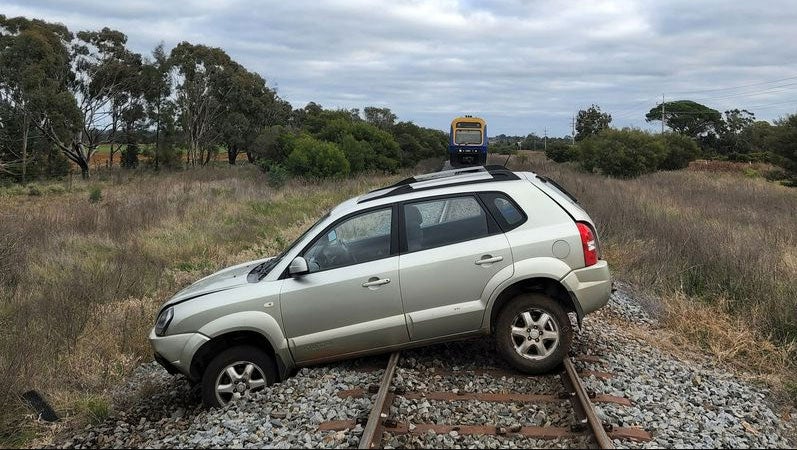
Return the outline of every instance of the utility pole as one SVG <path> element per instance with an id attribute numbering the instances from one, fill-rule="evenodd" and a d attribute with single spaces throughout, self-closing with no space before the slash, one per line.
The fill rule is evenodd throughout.
<path id="1" fill-rule="evenodd" d="M 665 99 L 664 94 L 662 94 L 661 115 L 661 134 L 664 134 L 665 124 L 666 119 L 665 118 Z"/>
<path id="2" fill-rule="evenodd" d="M 575 114 L 573 117 L 572 115 L 571 126 L 571 141 L 573 145 L 575 142 L 575 129 L 576 119 Z"/>
<path id="3" fill-rule="evenodd" d="M 547 127 L 545 127 L 544 130 L 544 151 L 548 152 L 547 151 Z"/>

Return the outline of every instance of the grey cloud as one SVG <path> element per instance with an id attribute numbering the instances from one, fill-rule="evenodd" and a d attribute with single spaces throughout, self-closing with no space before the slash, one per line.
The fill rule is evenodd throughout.
<path id="1" fill-rule="evenodd" d="M 740 85 L 797 75 L 795 9 L 789 0 L 767 2 L 765 7 L 751 3 L 673 1 L 543 2 L 512 0 L 481 2 L 473 0 L 286 2 L 207 1 L 173 2 L 146 0 L 127 2 L 61 2 L 51 0 L 32 3 L 10 2 L 0 8 L 6 15 L 23 15 L 62 22 L 74 30 L 109 26 L 127 33 L 132 48 L 147 53 L 162 39 L 169 47 L 183 40 L 221 47 L 244 65 L 262 74 L 284 97 L 298 107 L 311 100 L 329 107 L 389 106 L 403 119 L 446 130 L 451 117 L 465 113 L 485 115 L 494 133 L 520 134 L 545 128 L 555 135 L 568 134 L 570 117 L 580 108 L 596 103 L 615 115 L 615 124 L 645 126 L 644 114 L 665 93 L 671 99 L 680 92 Z M 713 98 L 705 103 L 718 109 L 749 105 L 765 105 L 797 98 L 797 86 L 776 91 L 723 99 L 711 92 L 691 96 Z M 762 108 L 757 116 L 770 119 L 795 110 L 796 103 Z"/>

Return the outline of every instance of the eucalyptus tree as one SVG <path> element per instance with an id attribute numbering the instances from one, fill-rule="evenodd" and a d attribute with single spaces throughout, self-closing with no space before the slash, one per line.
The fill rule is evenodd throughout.
<path id="1" fill-rule="evenodd" d="M 106 27 L 99 31 L 82 31 L 77 33 L 77 38 L 72 44 L 72 65 L 75 76 L 71 87 L 83 117 L 82 126 L 75 140 L 77 145 L 73 146 L 77 151 L 76 157 L 88 163 L 100 144 L 110 144 L 110 160 L 112 165 L 113 156 L 122 146 L 118 141 L 118 133 L 122 124 L 122 117 L 129 116 L 128 109 L 140 109 L 141 97 L 139 82 L 142 68 L 141 56 L 126 49 L 127 36 L 120 32 Z"/>
<path id="2" fill-rule="evenodd" d="M 591 136 L 596 135 L 602 131 L 609 128 L 612 118 L 610 114 L 602 112 L 600 107 L 593 104 L 589 108 L 579 111 L 576 118 L 575 127 L 576 131 L 575 140 L 579 141 Z"/>
<path id="3" fill-rule="evenodd" d="M 73 131 L 80 126 L 80 116 L 73 96 L 68 88 L 73 79 L 70 67 L 70 57 L 67 45 L 74 36 L 62 25 L 49 23 L 36 19 L 30 20 L 23 17 L 9 18 L 0 14 L 0 99 L 16 116 L 19 121 L 18 145 L 14 136 L 7 136 L 8 146 L 16 157 L 23 183 L 26 181 L 29 143 L 32 128 L 37 128 L 49 139 L 59 143 L 67 142 Z M 11 171 L 7 162 L 3 166 L 5 171 Z M 63 151 L 71 149 L 70 145 L 64 145 Z"/>
<path id="4" fill-rule="evenodd" d="M 3 91 L 28 121 L 22 126 L 23 130 L 29 130 L 28 122 L 34 126 L 69 159 L 79 166 L 83 177 L 88 178 L 91 158 L 101 143 L 114 133 L 108 133 L 115 126 L 112 117 L 112 102 L 131 86 L 137 77 L 129 70 L 137 58 L 125 48 L 127 37 L 120 32 L 106 28 L 99 31 L 81 31 L 75 36 L 62 25 L 22 18 L 6 19 L 2 17 L 2 28 L 2 75 Z M 23 131 L 23 145 L 27 145 L 27 132 Z"/>
<path id="5" fill-rule="evenodd" d="M 175 105 L 187 148 L 186 161 L 189 165 L 205 164 L 209 162 L 221 140 L 223 115 L 227 112 L 226 104 L 233 98 L 233 84 L 229 79 L 235 76 L 235 71 L 244 70 L 221 49 L 182 42 L 171 51 L 169 61 L 176 84 Z"/>
<path id="6" fill-rule="evenodd" d="M 142 69 L 141 84 L 146 105 L 146 113 L 150 126 L 154 127 L 154 153 L 153 164 L 156 170 L 160 168 L 161 161 L 165 146 L 169 145 L 174 134 L 175 124 L 175 111 L 173 99 L 173 86 L 169 58 L 164 49 L 164 44 L 160 43 L 153 51 L 151 60 L 146 61 Z"/>
<path id="7" fill-rule="evenodd" d="M 369 106 L 364 108 L 365 121 L 385 131 L 390 131 L 395 124 L 397 117 L 389 108 L 382 108 Z"/>

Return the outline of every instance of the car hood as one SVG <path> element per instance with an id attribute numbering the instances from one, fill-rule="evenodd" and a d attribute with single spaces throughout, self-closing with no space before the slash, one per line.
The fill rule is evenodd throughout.
<path id="1" fill-rule="evenodd" d="M 169 306 L 209 294 L 237 288 L 248 284 L 247 277 L 248 273 L 257 265 L 273 258 L 273 257 L 252 261 L 226 268 L 203 278 L 195 282 L 174 295 L 163 307 Z"/>

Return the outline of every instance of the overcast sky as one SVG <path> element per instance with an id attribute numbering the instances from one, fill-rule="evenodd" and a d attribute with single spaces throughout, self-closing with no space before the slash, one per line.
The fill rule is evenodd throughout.
<path id="1" fill-rule="evenodd" d="M 128 34 L 130 48 L 146 54 L 162 40 L 169 49 L 182 40 L 220 47 L 245 66 L 261 74 L 278 93 L 298 108 L 312 100 L 326 107 L 361 108 L 368 105 L 389 106 L 401 119 L 444 130 L 455 115 L 470 114 L 485 117 L 493 134 L 524 134 L 531 132 L 560 136 L 570 133 L 570 118 L 580 109 L 595 103 L 614 115 L 614 126 L 656 127 L 644 122 L 644 114 L 665 95 L 667 99 L 691 98 L 721 111 L 733 107 L 746 107 L 768 120 L 797 111 L 797 7 L 793 0 L 745 1 L 521 1 L 402 1 L 362 0 L 320 1 L 288 0 L 261 2 L 237 0 L 193 0 L 174 2 L 163 0 L 97 1 L 81 0 L 0 0 L 0 15 L 35 17 L 66 24 L 72 31 L 112 27 Z"/>

